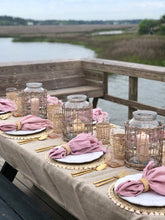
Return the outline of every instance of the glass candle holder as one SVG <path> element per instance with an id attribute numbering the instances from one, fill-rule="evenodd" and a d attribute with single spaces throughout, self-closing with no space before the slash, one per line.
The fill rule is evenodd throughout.
<path id="1" fill-rule="evenodd" d="M 70 140 L 79 134 L 84 132 L 87 133 L 93 133 L 92 118 L 92 104 L 85 100 L 88 98 L 84 95 L 79 94 L 77 95 L 71 95 L 67 97 L 67 102 L 63 104 L 62 108 L 63 120 L 63 137 L 65 141 L 69 141 Z"/>
<path id="2" fill-rule="evenodd" d="M 42 83 L 39 83 L 33 82 L 31 83 L 26 83 L 26 88 L 24 89 L 23 96 L 23 114 L 24 116 L 29 114 L 37 116 L 43 118 L 47 118 L 47 90 L 42 88 Z"/>
<path id="3" fill-rule="evenodd" d="M 110 135 L 111 127 L 109 122 L 98 122 L 100 123 L 96 123 L 96 135 L 97 139 L 103 143 L 104 144 L 109 144 L 110 142 Z"/>
<path id="4" fill-rule="evenodd" d="M 47 108 L 47 118 L 53 122 L 53 128 L 54 132 L 58 134 L 62 133 L 62 110 L 60 105 L 58 104 L 50 104 L 52 105 L 48 105 Z"/>
<path id="5" fill-rule="evenodd" d="M 23 91 L 18 91 L 14 101 L 16 105 L 16 111 L 13 111 L 12 115 L 15 117 L 19 117 L 23 116 L 23 102 L 22 104 L 23 99 L 22 101 L 23 97 L 22 98 L 23 94 Z"/>
<path id="6" fill-rule="evenodd" d="M 132 167 L 139 170 L 143 170 L 150 160 L 153 160 L 155 162 L 155 166 L 161 166 L 162 162 L 163 139 L 164 127 L 164 125 L 156 120 L 157 114 L 156 112 L 148 111 L 144 110 L 141 110 L 133 112 L 133 119 L 130 119 L 132 120 L 126 122 L 125 127 L 126 140 L 125 155 L 125 160 L 126 166 L 131 167 Z"/>
<path id="7" fill-rule="evenodd" d="M 14 101 L 15 101 L 17 94 L 17 88 L 13 87 L 9 87 L 11 88 L 6 88 L 6 98 L 11 100 Z"/>
<path id="8" fill-rule="evenodd" d="M 113 144 L 113 153 L 114 159 L 124 160 L 125 154 L 125 134 L 123 133 L 116 133 L 115 135 L 114 133 L 112 138 Z"/>

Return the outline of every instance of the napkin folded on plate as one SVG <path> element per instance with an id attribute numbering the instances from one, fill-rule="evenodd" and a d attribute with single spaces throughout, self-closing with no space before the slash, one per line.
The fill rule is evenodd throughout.
<path id="1" fill-rule="evenodd" d="M 0 99 L 0 111 L 6 112 L 11 111 L 15 111 L 16 109 L 15 103 L 11 100 L 9 99 Z"/>
<path id="2" fill-rule="evenodd" d="M 54 96 L 47 95 L 47 104 L 50 105 L 57 104 L 62 105 L 62 101 L 57 98 L 58 97 L 52 97 Z"/>
<path id="3" fill-rule="evenodd" d="M 28 115 L 24 117 L 18 122 L 14 123 L 4 123 L 0 125 L 0 130 L 5 131 L 22 130 L 34 130 L 41 129 L 45 127 L 48 127 L 53 128 L 53 123 L 47 119 L 43 119 L 39 117 L 31 115 Z"/>
<path id="4" fill-rule="evenodd" d="M 100 122 L 104 122 L 106 118 L 108 115 L 108 113 L 106 112 L 102 112 L 101 108 L 96 108 L 92 110 L 93 117 L 93 121 Z"/>
<path id="5" fill-rule="evenodd" d="M 66 157 L 68 154 L 77 155 L 94 152 L 98 152 L 101 151 L 105 152 L 106 150 L 102 143 L 90 133 L 81 133 L 71 140 L 65 145 L 59 148 L 54 148 L 50 151 L 49 156 L 51 158 L 56 159 L 60 159 Z"/>
<path id="6" fill-rule="evenodd" d="M 146 191 L 151 190 L 157 193 L 165 196 L 165 166 L 161 166 L 159 167 L 153 168 L 154 164 L 154 161 L 150 161 L 146 167 L 144 168 L 141 179 L 137 181 L 131 180 L 126 181 L 118 185 L 116 189 L 116 194 L 126 197 L 136 196 Z"/>

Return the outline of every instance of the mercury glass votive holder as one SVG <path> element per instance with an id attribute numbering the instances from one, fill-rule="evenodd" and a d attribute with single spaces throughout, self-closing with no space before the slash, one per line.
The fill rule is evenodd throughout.
<path id="1" fill-rule="evenodd" d="M 17 94 L 17 88 L 13 87 L 8 87 L 10 88 L 6 88 L 6 98 L 11 100 L 14 101 L 15 101 Z"/>
<path id="2" fill-rule="evenodd" d="M 52 105 L 48 105 L 47 108 L 47 117 L 49 120 L 53 122 L 53 128 L 54 132 L 58 134 L 62 133 L 62 109 L 60 105 L 58 104 L 50 104 Z"/>
<path id="3" fill-rule="evenodd" d="M 114 159 L 124 160 L 125 154 L 125 133 L 115 133 L 117 134 L 113 134 L 112 138 L 113 152 Z"/>
<path id="4" fill-rule="evenodd" d="M 104 144 L 109 144 L 110 142 L 110 136 L 111 126 L 109 122 L 99 122 L 97 123 L 96 124 L 96 135 L 97 139 L 103 143 Z"/>

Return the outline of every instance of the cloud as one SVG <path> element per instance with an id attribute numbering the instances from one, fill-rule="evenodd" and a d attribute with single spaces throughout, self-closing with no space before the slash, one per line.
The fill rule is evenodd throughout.
<path id="1" fill-rule="evenodd" d="M 26 18 L 41 19 L 69 19 L 98 20 L 126 19 L 145 18 L 160 18 L 165 12 L 165 0 L 124 0 L 126 1 L 120 0 L 13 0 L 0 0 L 0 15 L 9 15 Z"/>

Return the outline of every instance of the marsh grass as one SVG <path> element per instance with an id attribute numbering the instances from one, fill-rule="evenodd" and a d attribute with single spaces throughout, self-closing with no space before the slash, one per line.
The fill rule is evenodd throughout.
<path id="1" fill-rule="evenodd" d="M 100 58 L 115 60 L 126 61 L 138 63 L 149 64 L 154 65 L 165 66 L 165 37 L 161 37 L 156 35 L 154 36 L 148 35 L 144 36 L 140 36 L 135 34 L 120 34 L 122 35 L 108 36 L 100 36 L 84 37 L 86 36 L 76 37 L 71 39 L 67 38 L 63 38 L 61 39 L 63 42 L 75 43 L 86 46 L 87 47 L 92 49 L 97 53 L 97 57 Z M 60 39 L 58 39 L 59 42 L 61 40 Z"/>

